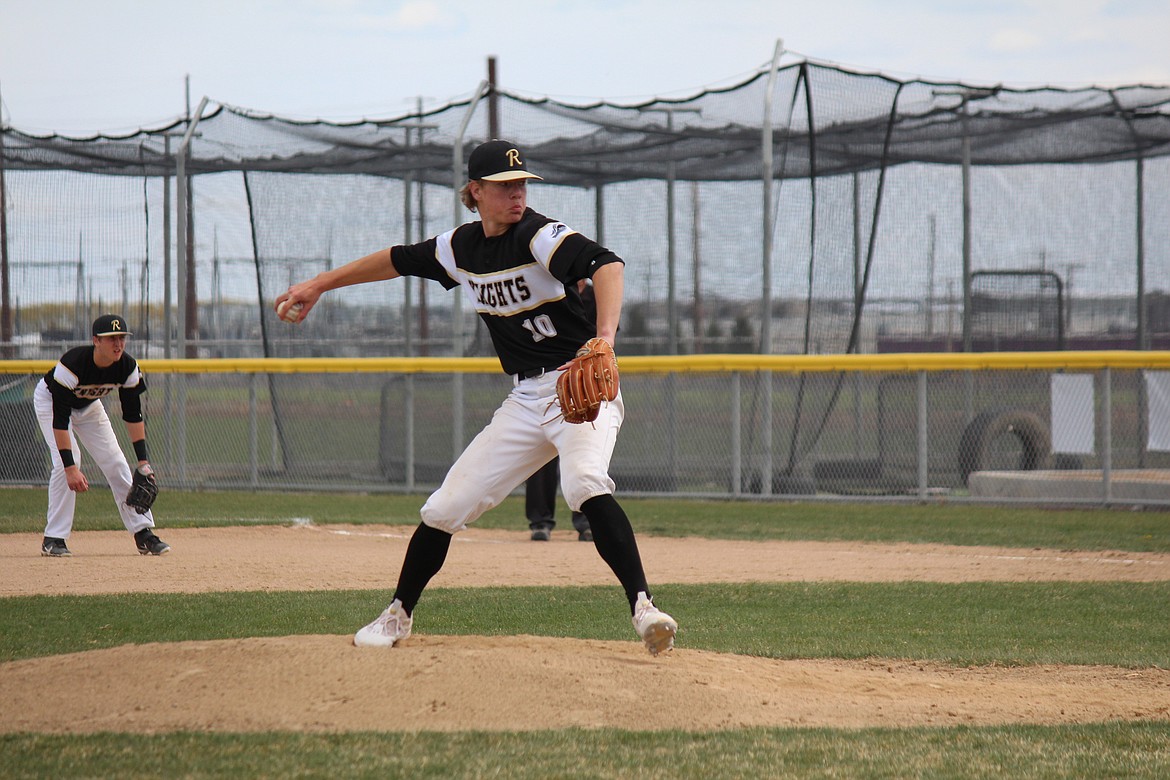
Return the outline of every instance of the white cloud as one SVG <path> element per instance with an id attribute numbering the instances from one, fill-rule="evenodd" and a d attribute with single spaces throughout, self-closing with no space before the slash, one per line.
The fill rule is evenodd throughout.
<path id="1" fill-rule="evenodd" d="M 403 28 L 413 30 L 436 27 L 447 27 L 453 25 L 454 19 L 445 10 L 436 3 L 429 0 L 417 0 L 413 2 L 408 2 L 399 8 L 394 17 L 396 22 Z"/>
<path id="2" fill-rule="evenodd" d="M 1039 48 L 1044 44 L 1041 37 L 1027 30 L 1019 28 L 1006 28 L 995 31 L 987 44 L 992 51 L 1005 52 L 1020 52 L 1033 50 Z"/>

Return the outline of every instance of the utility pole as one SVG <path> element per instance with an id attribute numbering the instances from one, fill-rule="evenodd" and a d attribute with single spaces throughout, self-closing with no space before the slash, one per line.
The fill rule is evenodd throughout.
<path id="1" fill-rule="evenodd" d="M 497 82 L 496 56 L 488 56 L 487 62 L 488 98 L 488 132 L 489 140 L 500 138 L 498 110 L 498 98 L 496 90 Z"/>

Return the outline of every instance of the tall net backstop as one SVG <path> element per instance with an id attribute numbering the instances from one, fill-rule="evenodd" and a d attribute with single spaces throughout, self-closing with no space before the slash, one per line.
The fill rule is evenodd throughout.
<path id="1" fill-rule="evenodd" d="M 4 199 L 4 301 L 0 319 L 0 357 L 51 359 L 82 337 L 97 312 L 123 311 L 134 325 L 137 357 L 485 356 L 492 350 L 474 315 L 434 283 L 413 280 L 363 286 L 330 296 L 301 328 L 277 321 L 270 303 L 288 284 L 388 245 L 433 235 L 471 217 L 454 199 L 468 153 L 480 141 L 496 135 L 519 142 L 545 181 L 530 188 L 530 205 L 600 240 L 628 261 L 620 350 L 625 354 L 779 353 L 784 354 L 871 353 L 1003 348 L 1015 312 L 1066 347 L 1164 349 L 1170 338 L 1170 87 L 1137 85 L 1105 89 L 1014 88 L 907 80 L 803 60 L 774 69 L 770 64 L 736 85 L 674 100 L 577 105 L 480 86 L 472 97 L 413 114 L 351 122 L 297 121 L 207 100 L 187 119 L 125 135 L 72 138 L 2 128 L 0 154 Z M 744 397 L 752 437 L 768 426 L 785 445 L 776 467 L 790 476 L 803 470 L 853 396 L 845 376 L 801 381 L 774 415 L 763 384 Z"/>

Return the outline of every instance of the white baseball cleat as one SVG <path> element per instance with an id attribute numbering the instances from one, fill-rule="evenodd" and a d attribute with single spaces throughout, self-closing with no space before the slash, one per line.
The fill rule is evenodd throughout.
<path id="1" fill-rule="evenodd" d="M 358 631 L 353 638 L 353 645 L 360 647 L 391 647 L 399 641 L 411 635 L 412 617 L 406 614 L 399 599 L 395 599 L 382 613 L 379 617 Z"/>
<path id="2" fill-rule="evenodd" d="M 669 615 L 655 607 L 645 592 L 639 592 L 632 621 L 634 628 L 652 656 L 657 656 L 661 653 L 670 651 L 673 647 L 674 638 L 677 632 L 677 622 Z"/>

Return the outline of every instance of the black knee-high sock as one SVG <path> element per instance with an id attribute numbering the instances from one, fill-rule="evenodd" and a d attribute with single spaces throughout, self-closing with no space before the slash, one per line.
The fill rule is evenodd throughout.
<path id="1" fill-rule="evenodd" d="M 601 556 L 614 572 L 624 589 L 630 604 L 632 614 L 639 590 L 650 596 L 634 533 L 627 515 L 612 495 L 600 495 L 585 501 L 581 508 L 588 519 L 592 530 L 595 546 Z"/>
<path id="2" fill-rule="evenodd" d="M 409 543 L 400 574 L 394 597 L 401 600 L 404 610 L 410 615 L 421 596 L 422 592 L 431 579 L 442 567 L 449 549 L 452 535 L 420 523 Z"/>

